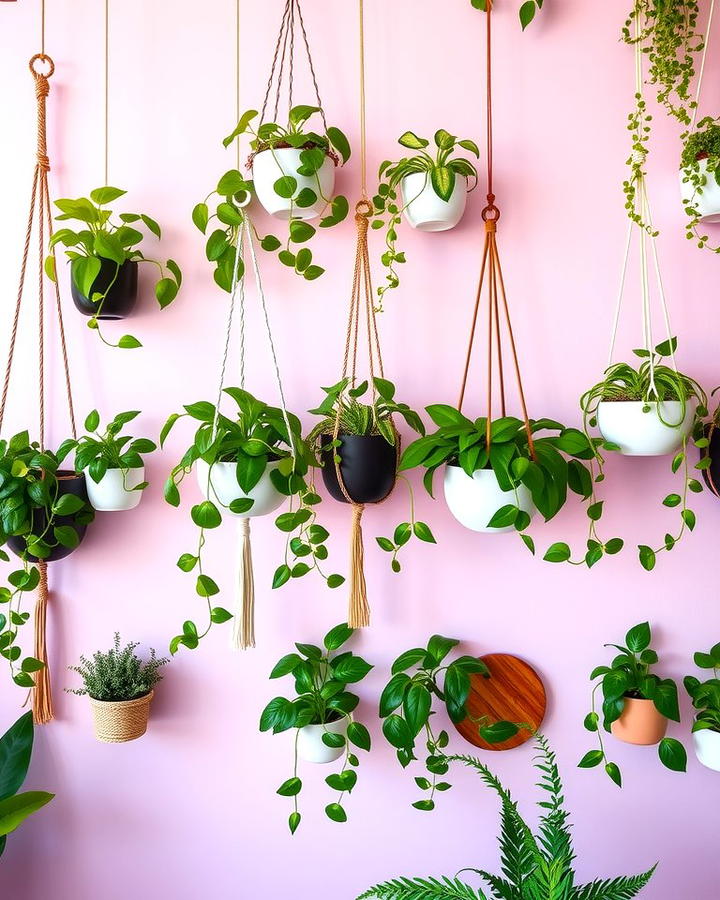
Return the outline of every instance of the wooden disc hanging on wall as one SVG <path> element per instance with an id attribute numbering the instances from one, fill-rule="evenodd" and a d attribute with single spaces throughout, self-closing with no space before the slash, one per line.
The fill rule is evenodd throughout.
<path id="1" fill-rule="evenodd" d="M 500 751 L 511 749 L 524 743 L 532 737 L 532 731 L 523 728 L 512 739 L 491 745 L 480 737 L 477 724 L 472 721 L 487 716 L 488 724 L 503 720 L 515 723 L 526 723 L 534 730 L 539 730 L 545 715 L 547 702 L 545 688 L 539 675 L 526 661 L 509 654 L 489 654 L 481 658 L 490 672 L 489 678 L 479 674 L 470 675 L 471 687 L 467 705 L 470 716 L 455 726 L 459 733 L 470 743 L 485 750 Z"/>

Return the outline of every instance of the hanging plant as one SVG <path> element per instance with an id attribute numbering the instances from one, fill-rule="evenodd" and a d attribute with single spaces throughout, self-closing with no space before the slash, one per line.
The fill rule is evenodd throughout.
<path id="1" fill-rule="evenodd" d="M 685 211 L 688 217 L 686 228 L 686 235 L 689 240 L 695 240 L 700 248 L 709 247 L 714 253 L 720 253 L 720 246 L 711 247 L 708 235 L 699 233 L 698 228 L 701 223 L 720 223 L 720 125 L 717 120 L 707 116 L 699 122 L 695 131 L 685 137 L 680 171 L 682 197 Z"/>
<path id="2" fill-rule="evenodd" d="M 642 361 L 638 368 L 626 363 L 616 363 L 606 370 L 605 377 L 582 396 L 580 403 L 583 413 L 585 434 L 597 427 L 603 438 L 594 443 L 599 474 L 593 481 L 603 480 L 605 458 L 601 451 L 615 452 L 629 456 L 645 456 L 672 455 L 671 469 L 673 473 L 682 471 L 683 485 L 681 492 L 668 494 L 663 501 L 664 507 L 679 508 L 681 523 L 677 535 L 666 534 L 662 546 L 655 548 L 645 545 L 638 546 L 640 564 L 649 572 L 655 567 L 657 553 L 672 550 L 685 533 L 694 529 L 697 515 L 688 505 L 689 494 L 702 492 L 702 485 L 692 474 L 694 470 L 704 471 L 712 463 L 706 456 L 691 468 L 688 458 L 688 443 L 693 442 L 701 450 L 709 447 L 701 418 L 707 415 L 707 397 L 698 382 L 674 368 L 674 356 L 678 339 L 672 338 L 657 345 L 652 352 L 641 348 L 633 351 Z M 667 357 L 673 360 L 672 368 L 661 361 Z M 598 502 L 593 492 L 592 505 Z"/>
<path id="3" fill-rule="evenodd" d="M 90 502 L 96 511 L 119 511 L 133 509 L 139 505 L 144 489 L 148 486 L 145 476 L 143 456 L 153 452 L 158 448 L 154 442 L 146 438 L 135 439 L 120 433 L 124 426 L 140 415 L 139 411 L 120 412 L 101 432 L 99 412 L 94 409 L 85 420 L 84 427 L 89 433 L 70 443 L 71 449 L 75 449 L 75 468 L 86 475 L 86 485 Z"/>
<path id="4" fill-rule="evenodd" d="M 431 142 L 410 131 L 405 132 L 398 141 L 401 146 L 417 152 L 414 156 L 405 157 L 397 161 L 386 160 L 380 166 L 377 194 L 373 197 L 374 219 L 371 226 L 375 229 L 384 228 L 386 248 L 381 258 L 383 265 L 388 269 L 386 284 L 378 288 L 378 305 L 381 309 L 385 293 L 400 284 L 397 266 L 406 261 L 405 253 L 397 250 L 397 230 L 403 214 L 411 227 L 422 231 L 435 232 L 449 230 L 459 223 L 464 213 L 467 193 L 475 188 L 478 178 L 476 167 L 465 158 L 455 155 L 458 146 L 479 157 L 479 148 L 474 141 L 467 139 L 460 140 L 442 128 L 435 133 L 433 155 L 427 150 Z"/>
<path id="5" fill-rule="evenodd" d="M 302 821 L 297 802 L 303 785 L 298 773 L 298 759 L 317 764 L 327 764 L 343 758 L 342 769 L 324 779 L 331 789 L 338 792 L 338 799 L 325 807 L 325 814 L 334 822 L 347 822 L 343 799 L 346 793 L 351 793 L 356 785 L 359 760 L 354 748 L 369 752 L 371 748 L 371 739 L 367 728 L 353 716 L 360 699 L 346 688 L 362 681 L 373 667 L 363 659 L 350 651 L 338 652 L 355 632 L 344 623 L 330 630 L 324 639 L 324 648 L 309 644 L 296 644 L 297 651 L 282 657 L 271 671 L 270 678 L 274 679 L 290 675 L 295 679 L 295 695 L 292 700 L 282 697 L 274 697 L 263 710 L 260 720 L 260 731 L 276 734 L 295 729 L 293 775 L 281 784 L 277 791 L 280 796 L 293 798 L 294 809 L 289 818 L 289 829 L 293 835 Z"/>
<path id="6" fill-rule="evenodd" d="M 720 771 L 720 643 L 717 643 L 707 652 L 699 652 L 694 654 L 695 665 L 702 670 L 712 670 L 712 677 L 702 682 L 696 676 L 685 676 L 684 685 L 696 712 L 692 732 L 697 759 L 705 766 L 716 771 Z"/>
<path id="7" fill-rule="evenodd" d="M 592 693 L 592 709 L 585 719 L 585 728 L 598 736 L 599 749 L 589 751 L 578 764 L 582 768 L 593 768 L 603 764 L 607 775 L 621 788 L 622 779 L 619 767 L 607 759 L 601 728 L 623 742 L 643 746 L 657 745 L 659 757 L 664 766 L 674 771 L 685 772 L 688 755 L 680 741 L 665 736 L 669 719 L 680 723 L 677 684 L 670 678 L 663 679 L 650 670 L 658 661 L 658 654 L 651 647 L 651 629 L 646 621 L 631 628 L 626 635 L 625 646 L 607 644 L 619 651 L 610 665 L 596 667 L 589 678 L 595 682 Z M 596 708 L 596 693 L 602 689 L 602 722 Z"/>
<path id="8" fill-rule="evenodd" d="M 145 238 L 133 225 L 141 222 L 156 238 L 161 239 L 161 229 L 157 222 L 144 214 L 122 213 L 113 221 L 113 211 L 106 206 L 127 193 L 123 190 L 107 186 L 91 191 L 90 198 L 62 199 L 54 202 L 61 212 L 55 220 L 81 222 L 79 230 L 64 227 L 52 234 L 50 249 L 59 244 L 63 246 L 71 267 L 71 291 L 76 308 L 89 318 L 88 327 L 96 331 L 103 342 L 109 346 L 131 349 L 142 345 L 133 335 L 123 335 L 115 345 L 104 338 L 99 321 L 121 319 L 131 314 L 137 299 L 138 264 L 143 261 L 157 266 L 160 276 L 155 286 L 155 295 L 161 309 L 167 307 L 176 297 L 183 278 L 177 263 L 170 259 L 163 266 L 159 261 L 145 256 L 138 246 Z M 46 272 L 52 280 L 56 278 L 54 257 L 51 253 L 46 262 Z"/>
<path id="9" fill-rule="evenodd" d="M 523 32 L 534 19 L 537 12 L 543 8 L 543 0 L 524 0 L 521 5 L 519 11 L 519 17 Z M 472 7 L 482 11 L 487 11 L 487 0 L 470 0 Z"/>
<path id="10" fill-rule="evenodd" d="M 191 508 L 191 519 L 199 530 L 197 548 L 194 553 L 183 553 L 177 565 L 184 572 L 197 572 L 195 592 L 208 603 L 208 623 L 201 632 L 192 620 L 185 623 L 182 634 L 173 638 L 170 648 L 174 654 L 180 645 L 194 650 L 214 623 L 227 622 L 232 616 L 224 607 L 213 607 L 212 599 L 220 590 L 217 584 L 204 570 L 202 557 L 207 531 L 221 526 L 224 512 L 244 519 L 270 514 L 289 498 L 291 508 L 276 519 L 277 528 L 287 535 L 285 558 L 274 574 L 273 589 L 316 570 L 332 589 L 345 582 L 341 575 L 325 575 L 320 566 L 329 556 L 325 543 L 330 533 L 317 522 L 316 507 L 321 501 L 309 476 L 312 456 L 301 435 L 301 426 L 297 417 L 278 408 L 270 406 L 237 387 L 228 387 L 222 391 L 235 402 L 237 409 L 233 418 L 223 415 L 214 403 L 202 401 L 185 406 L 185 413 L 172 413 L 162 430 L 159 443 L 162 447 L 175 423 L 186 416 L 198 424 L 193 441 L 169 476 L 164 491 L 166 501 L 177 508 L 180 503 L 179 485 L 195 469 L 205 499 Z"/>

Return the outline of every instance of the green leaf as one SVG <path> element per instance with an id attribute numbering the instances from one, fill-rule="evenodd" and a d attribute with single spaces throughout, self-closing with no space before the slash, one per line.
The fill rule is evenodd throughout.
<path id="1" fill-rule="evenodd" d="M 141 342 L 132 335 L 123 335 L 120 339 L 118 343 L 118 347 L 122 349 L 135 349 L 143 346 L 142 345 Z"/>
<path id="2" fill-rule="evenodd" d="M 281 796 L 290 797 L 295 796 L 300 793 L 302 786 L 302 782 L 300 778 L 296 777 L 288 779 L 277 789 L 276 793 Z"/>
<path id="3" fill-rule="evenodd" d="M 281 247 L 282 245 L 279 239 L 274 235 L 268 233 L 261 241 L 261 246 L 264 250 L 269 252 L 273 252 Z"/>
<path id="4" fill-rule="evenodd" d="M 446 166 L 434 166 L 431 172 L 431 182 L 433 189 L 438 197 L 448 203 L 453 193 L 455 187 L 456 177 L 455 172 L 450 168 Z"/>
<path id="5" fill-rule="evenodd" d="M 443 661 L 452 648 L 459 644 L 459 640 L 447 638 L 440 635 L 433 635 L 428 642 L 427 652 L 434 661 L 438 665 Z"/>
<path id="6" fill-rule="evenodd" d="M 384 735 L 390 744 L 397 749 L 408 749 L 412 748 L 414 742 L 411 730 L 405 720 L 398 715 L 392 713 L 383 723 L 382 729 Z"/>
<path id="7" fill-rule="evenodd" d="M 592 768 L 601 764 L 604 758 L 604 753 L 600 750 L 592 750 L 585 754 L 581 761 L 578 763 L 578 767 L 583 768 Z"/>
<path id="8" fill-rule="evenodd" d="M 348 741 L 363 750 L 368 751 L 371 749 L 371 738 L 368 729 L 361 723 L 352 721 L 349 725 L 347 731 Z"/>
<path id="9" fill-rule="evenodd" d="M 687 526 L 690 531 L 694 530 L 696 522 L 696 515 L 692 510 L 688 509 L 683 509 L 681 512 L 681 516 L 684 522 Z"/>
<path id="10" fill-rule="evenodd" d="M 635 653 L 639 653 L 649 647 L 651 640 L 651 632 L 649 622 L 644 622 L 633 627 L 627 632 L 626 639 L 626 644 L 629 650 Z"/>
<path id="11" fill-rule="evenodd" d="M 362 680 L 369 672 L 374 667 L 359 657 L 352 655 L 338 657 L 331 664 L 334 674 L 337 679 L 345 683 L 356 683 Z"/>
<path id="12" fill-rule="evenodd" d="M 549 548 L 543 558 L 546 561 L 556 563 L 567 562 L 571 557 L 571 551 L 567 543 L 561 542 L 556 542 Z"/>
<path id="13" fill-rule="evenodd" d="M 128 192 L 111 186 L 105 186 L 91 191 L 90 196 L 91 200 L 98 205 L 105 205 L 111 203 Z"/>
<path id="14" fill-rule="evenodd" d="M 351 155 L 351 149 L 347 138 L 343 132 L 337 127 L 331 126 L 327 128 L 327 136 L 330 142 L 340 155 L 344 165 L 348 161 Z"/>
<path id="15" fill-rule="evenodd" d="M 430 811 L 434 810 L 435 806 L 434 801 L 427 799 L 422 799 L 424 800 L 417 801 L 412 804 L 413 807 L 421 811 Z"/>
<path id="16" fill-rule="evenodd" d="M 219 589 L 214 580 L 205 574 L 202 574 L 198 576 L 196 583 L 196 591 L 199 596 L 204 597 L 208 597 L 213 596 L 219 593 Z"/>
<path id="17" fill-rule="evenodd" d="M 33 743 L 33 728 L 32 713 L 28 712 L 22 715 L 5 733 L 0 739 L 0 800 L 4 799 L 17 793 L 24 781 L 29 767 Z"/>
<path id="18" fill-rule="evenodd" d="M 338 587 L 342 585 L 345 581 L 345 577 L 338 574 L 331 574 L 327 579 L 327 584 L 329 588 L 333 589 Z"/>
<path id="19" fill-rule="evenodd" d="M 69 525 L 55 526 L 53 532 L 55 539 L 64 547 L 71 549 L 75 549 L 79 544 L 79 535 L 75 528 Z"/>
<path id="20" fill-rule="evenodd" d="M 295 653 L 284 655 L 276 664 L 272 670 L 269 677 L 273 679 L 285 676 L 293 672 L 303 661 L 299 655 Z"/>
<path id="21" fill-rule="evenodd" d="M 622 787 L 622 779 L 620 771 L 618 767 L 615 763 L 610 762 L 606 764 L 605 769 L 606 773 L 611 779 L 618 787 Z"/>
<path id="22" fill-rule="evenodd" d="M 233 618 L 233 615 L 226 609 L 222 607 L 213 607 L 211 610 L 211 620 L 213 624 L 222 624 Z"/>
<path id="23" fill-rule="evenodd" d="M 354 632 L 354 630 L 344 623 L 340 623 L 328 632 L 324 639 L 324 645 L 328 651 L 336 651 L 347 642 Z"/>
<path id="24" fill-rule="evenodd" d="M 312 238 L 315 233 L 315 228 L 306 222 L 298 220 L 291 220 L 289 227 L 290 240 L 296 243 L 302 243 L 307 241 Z"/>
<path id="25" fill-rule="evenodd" d="M 423 648 L 414 648 L 401 654 L 395 661 L 392 666 L 391 671 L 393 675 L 403 672 L 424 660 L 427 651 Z"/>
<path id="26" fill-rule="evenodd" d="M 192 212 L 192 220 L 196 227 L 203 233 L 205 233 L 209 218 L 209 211 L 206 203 L 198 203 L 194 208 Z"/>
<path id="27" fill-rule="evenodd" d="M 291 834 L 295 833 L 301 821 L 301 815 L 298 811 L 293 811 L 289 817 L 289 827 Z"/>
<path id="28" fill-rule="evenodd" d="M 430 543 L 436 543 L 436 540 L 430 528 L 423 522 L 416 521 L 413 527 L 413 531 L 416 537 L 422 541 Z"/>
<path id="29" fill-rule="evenodd" d="M 192 507 L 191 512 L 192 521 L 199 527 L 209 529 L 218 527 L 222 521 L 221 515 L 217 507 L 212 501 L 207 500 Z"/>
<path id="30" fill-rule="evenodd" d="M 51 801 L 55 795 L 41 791 L 28 791 L 0 800 L 0 837 L 12 832 L 30 816 Z"/>
<path id="31" fill-rule="evenodd" d="M 519 16 L 523 32 L 533 20 L 535 16 L 536 10 L 535 0 L 525 0 L 520 8 Z"/>
<path id="32" fill-rule="evenodd" d="M 325 807 L 325 813 L 333 822 L 343 823 L 347 821 L 347 814 L 341 805 L 337 803 L 331 803 Z"/>
<path id="33" fill-rule="evenodd" d="M 654 569 L 656 561 L 656 555 L 652 548 L 646 545 L 638 545 L 639 559 L 642 566 L 646 571 L 651 571 Z"/>
<path id="34" fill-rule="evenodd" d="M 666 737 L 661 740 L 658 749 L 659 758 L 664 766 L 672 771 L 685 772 L 687 768 L 687 754 L 683 745 L 675 739 Z"/>
<path id="35" fill-rule="evenodd" d="M 285 175 L 275 181 L 273 187 L 276 194 L 282 198 L 289 199 L 293 197 L 297 190 L 297 181 L 293 176 Z"/>
<path id="36" fill-rule="evenodd" d="M 62 516 L 72 516 L 85 506 L 84 500 L 80 497 L 73 494 L 62 494 L 52 506 L 52 511 L 55 515 Z"/>
<path id="37" fill-rule="evenodd" d="M 431 707 L 431 696 L 429 691 L 424 685 L 414 682 L 404 694 L 403 708 L 404 717 L 410 729 L 414 735 L 418 734 L 428 721 Z"/>
<path id="38" fill-rule="evenodd" d="M 479 732 L 481 737 L 490 744 L 505 742 L 518 734 L 519 729 L 517 725 L 508 721 L 499 721 L 490 725 L 480 727 Z"/>
<path id="39" fill-rule="evenodd" d="M 410 149 L 421 150 L 427 147 L 429 143 L 429 141 L 423 138 L 418 137 L 413 131 L 407 131 L 402 134 L 398 140 L 398 143 L 405 147 Z"/>

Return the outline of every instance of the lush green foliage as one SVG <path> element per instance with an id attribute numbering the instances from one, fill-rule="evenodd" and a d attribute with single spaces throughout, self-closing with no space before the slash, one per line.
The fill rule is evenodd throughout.
<path id="1" fill-rule="evenodd" d="M 344 822 L 348 818 L 342 804 L 345 793 L 351 793 L 356 784 L 359 760 L 352 747 L 370 751 L 371 740 L 368 730 L 362 723 L 355 721 L 353 713 L 360 699 L 346 687 L 350 684 L 356 684 L 363 680 L 373 667 L 363 659 L 349 651 L 339 652 L 355 631 L 343 623 L 330 630 L 324 639 L 323 647 L 299 643 L 295 645 L 298 650 L 281 658 L 271 672 L 270 679 L 291 675 L 294 679 L 295 695 L 292 700 L 282 697 L 274 697 L 262 712 L 259 728 L 263 732 L 271 730 L 274 734 L 311 725 L 325 726 L 343 718 L 347 720 L 347 736 L 325 729 L 321 739 L 328 748 L 345 748 L 341 771 L 330 775 L 325 780 L 330 788 L 339 792 L 337 800 L 325 807 L 326 816 L 336 822 Z M 294 808 L 289 818 L 290 831 L 294 834 L 302 818 L 298 808 L 298 796 L 302 788 L 302 782 L 298 775 L 297 735 L 296 734 L 293 777 L 285 780 L 276 793 L 293 798 Z"/>
<path id="2" fill-rule="evenodd" d="M 684 685 L 692 701 L 693 706 L 697 712 L 692 731 L 697 731 L 709 729 L 720 733 L 720 643 L 713 646 L 707 653 L 697 652 L 694 656 L 694 661 L 697 667 L 704 670 L 712 670 L 713 677 L 703 682 L 693 676 L 685 676 Z"/>
<path id="3" fill-rule="evenodd" d="M 207 499 L 191 508 L 191 517 L 199 532 L 196 553 L 183 553 L 177 564 L 185 573 L 197 570 L 196 591 L 208 604 L 208 624 L 201 633 L 193 621 L 185 621 L 182 634 L 173 638 L 170 647 L 172 654 L 182 645 L 193 650 L 214 624 L 228 621 L 232 616 L 224 607 L 213 606 L 212 599 L 220 590 L 216 582 L 204 571 L 202 559 L 206 531 L 219 527 L 222 523 L 221 502 L 210 486 L 212 467 L 219 462 L 235 463 L 239 493 L 248 494 L 258 485 L 271 461 L 279 464 L 268 473 L 273 486 L 290 500 L 290 510 L 276 518 L 276 525 L 287 537 L 284 561 L 274 573 L 273 587 L 280 587 L 292 578 L 299 578 L 314 569 L 334 588 L 345 581 L 341 575 L 325 576 L 319 565 L 329 556 L 325 542 L 330 534 L 317 521 L 316 507 L 321 501 L 310 475 L 313 456 L 301 434 L 301 425 L 298 417 L 288 412 L 289 433 L 282 410 L 268 405 L 240 388 L 230 387 L 223 390 L 236 404 L 235 418 L 226 417 L 212 402 L 202 401 L 184 406 L 185 413 L 173 413 L 163 427 L 160 438 L 162 447 L 176 422 L 185 416 L 199 423 L 192 442 L 166 481 L 164 492 L 166 501 L 177 508 L 181 504 L 179 487 L 200 459 L 209 465 Z M 242 496 L 232 502 L 227 509 L 237 515 L 251 513 L 254 500 Z"/>
<path id="4" fill-rule="evenodd" d="M 699 234 L 700 214 L 698 204 L 706 187 L 711 183 L 720 185 L 720 123 L 711 117 L 705 117 L 698 123 L 695 131 L 684 136 L 684 146 L 681 160 L 682 180 L 692 186 L 692 194 L 683 202 L 688 219 L 686 226 L 686 235 L 689 240 L 696 240 L 700 249 L 707 247 L 720 254 L 720 246 L 711 247 L 708 234 Z"/>
<path id="5" fill-rule="evenodd" d="M 449 768 L 445 753 L 450 738 L 445 730 L 436 733 L 432 723 L 434 697 L 443 703 L 452 722 L 460 723 L 470 715 L 466 705 L 471 686 L 470 675 L 477 673 L 489 678 L 487 666 L 479 659 L 471 656 L 461 656 L 448 663 L 446 659 L 451 650 L 459 644 L 459 640 L 433 635 L 425 648 L 413 648 L 402 653 L 394 662 L 391 670 L 392 676 L 382 692 L 379 705 L 379 713 L 383 723 L 383 734 L 396 751 L 397 758 L 404 769 L 418 758 L 415 754 L 417 742 L 421 741 L 428 753 L 425 763 L 429 777 L 415 777 L 416 785 L 428 795 L 412 804 L 418 810 L 431 811 L 435 806 L 435 794 L 450 789 L 451 785 L 446 781 L 438 781 L 438 777 L 446 774 Z M 491 722 L 484 718 L 475 722 L 481 737 L 491 743 L 502 742 L 514 736 L 523 723 Z"/>
<path id="6" fill-rule="evenodd" d="M 116 631 L 112 648 L 106 652 L 100 651 L 95 652 L 90 660 L 81 655 L 79 665 L 68 667 L 81 677 L 84 686 L 80 689 L 73 689 L 68 692 L 80 695 L 88 695 L 96 700 L 115 702 L 132 700 L 147 695 L 163 677 L 160 672 L 161 667 L 170 661 L 166 658 L 157 658 L 155 650 L 150 649 L 150 659 L 144 662 L 135 652 L 139 642 L 130 642 L 121 648 L 120 634 Z"/>
<path id="7" fill-rule="evenodd" d="M 361 895 L 358 900 L 484 900 L 620 900 L 629 900 L 637 895 L 652 877 L 655 867 L 640 875 L 595 881 L 582 885 L 575 885 L 576 877 L 573 866 L 575 859 L 570 823 L 555 755 L 542 735 L 536 736 L 538 756 L 534 762 L 540 777 L 538 786 L 543 792 L 539 805 L 541 813 L 536 835 L 522 817 L 510 793 L 483 763 L 471 756 L 453 756 L 448 760 L 461 763 L 476 771 L 487 786 L 497 793 L 501 802 L 501 832 L 499 838 L 502 876 L 472 866 L 462 870 L 479 876 L 491 892 L 488 897 L 481 889 L 472 887 L 458 878 L 399 878 L 376 886 Z"/>
<path id="8" fill-rule="evenodd" d="M 400 282 L 396 265 L 406 262 L 405 254 L 397 249 L 397 230 L 403 212 L 416 197 L 406 197 L 404 204 L 398 193 L 402 181 L 406 176 L 417 173 L 426 174 L 425 186 L 428 182 L 438 197 L 447 202 L 452 196 L 458 176 L 472 182 L 471 191 L 477 183 L 477 169 L 467 159 L 455 155 L 457 146 L 479 156 L 479 150 L 474 140 L 460 139 L 441 128 L 434 135 L 433 155 L 427 151 L 430 141 L 410 131 L 405 132 L 399 139 L 400 146 L 417 152 L 412 156 L 404 157 L 396 161 L 386 160 L 380 165 L 378 190 L 373 199 L 375 217 L 371 225 L 375 229 L 385 228 L 386 248 L 381 258 L 383 266 L 387 269 L 386 284 L 378 288 L 378 304 L 381 309 L 384 296 L 387 291 L 396 288 Z"/>
<path id="9" fill-rule="evenodd" d="M 34 734 L 32 712 L 26 712 L 0 738 L 0 857 L 5 849 L 7 835 L 16 829 L 25 819 L 52 800 L 55 795 L 40 791 L 19 792 L 27 774 L 31 758 Z"/>
<path id="10" fill-rule="evenodd" d="M 62 245 L 68 258 L 72 261 L 71 270 L 73 282 L 81 294 L 98 307 L 87 323 L 90 328 L 96 330 L 105 343 L 110 343 L 102 337 L 98 320 L 108 293 L 114 284 L 121 267 L 126 261 L 149 262 L 158 267 L 160 276 L 155 286 L 155 295 L 161 308 L 168 306 L 176 297 L 183 278 L 177 264 L 169 258 L 164 266 L 156 260 L 147 258 L 137 246 L 145 239 L 143 233 L 132 226 L 141 222 L 156 238 L 161 239 L 161 229 L 157 222 L 145 214 L 123 213 L 118 215 L 119 222 L 113 221 L 113 211 L 106 206 L 121 197 L 127 192 L 114 187 L 105 186 L 91 191 L 90 198 L 62 199 L 54 202 L 61 212 L 55 219 L 82 223 L 79 231 L 64 227 L 53 234 L 50 246 Z M 109 260 L 116 265 L 115 276 L 104 293 L 91 291 L 100 270 L 102 260 Z M 124 335 L 115 347 L 132 348 L 142 346 L 132 335 Z M 51 278 L 55 279 L 54 258 L 52 254 L 46 261 L 46 271 Z"/>
<path id="11" fill-rule="evenodd" d="M 598 735 L 599 749 L 589 751 L 578 764 L 582 768 L 593 768 L 603 763 L 606 773 L 618 786 L 622 786 L 621 772 L 616 763 L 608 761 L 600 728 L 601 721 L 596 709 L 596 691 L 602 689 L 602 728 L 610 733 L 612 723 L 618 720 L 623 712 L 626 698 L 650 700 L 660 714 L 676 722 L 680 721 L 677 684 L 670 678 L 662 679 L 650 670 L 658 661 L 658 654 L 651 647 L 651 630 L 648 622 L 631 627 L 625 638 L 625 646 L 610 644 L 606 645 L 619 651 L 609 666 L 597 666 L 590 675 L 591 681 L 597 681 L 592 690 L 592 709 L 585 719 L 585 729 Z M 675 771 L 686 771 L 687 755 L 685 749 L 679 741 L 665 737 L 658 745 L 659 759 L 668 768 Z"/>

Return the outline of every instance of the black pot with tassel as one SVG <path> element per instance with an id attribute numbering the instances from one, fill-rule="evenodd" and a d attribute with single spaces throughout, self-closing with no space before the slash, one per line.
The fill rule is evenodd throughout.
<path id="1" fill-rule="evenodd" d="M 381 435 L 338 435 L 339 447 L 333 447 L 333 435 L 321 435 L 320 444 L 323 463 L 322 474 L 324 484 L 330 495 L 339 502 L 349 502 L 339 483 L 334 458 L 335 452 L 340 458 L 340 472 L 345 489 L 352 502 L 358 504 L 378 503 L 387 498 L 395 486 L 397 463 L 397 450 Z"/>
<path id="2" fill-rule="evenodd" d="M 125 318 L 131 314 L 136 304 L 138 292 L 138 263 L 128 259 L 118 267 L 117 263 L 106 258 L 98 257 L 102 266 L 90 289 L 90 297 L 86 297 L 76 285 L 74 276 L 71 280 L 71 294 L 76 307 L 84 316 L 96 316 L 100 320 L 117 320 Z M 91 298 L 96 294 L 105 295 L 101 301 L 93 302 Z M 76 265 L 77 260 L 72 262 L 71 268 Z"/>
<path id="3" fill-rule="evenodd" d="M 703 470 L 703 477 L 707 486 L 716 496 L 720 497 L 720 429 L 715 423 L 705 426 L 705 437 L 709 440 L 709 444 L 704 453 L 711 461 L 709 467 Z"/>

